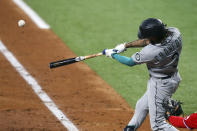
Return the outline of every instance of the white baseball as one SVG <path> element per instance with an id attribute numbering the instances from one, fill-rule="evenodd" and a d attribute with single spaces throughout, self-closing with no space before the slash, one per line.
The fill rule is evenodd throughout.
<path id="1" fill-rule="evenodd" d="M 25 21 L 23 20 L 19 20 L 18 22 L 18 26 L 21 27 L 23 27 L 25 25 Z"/>

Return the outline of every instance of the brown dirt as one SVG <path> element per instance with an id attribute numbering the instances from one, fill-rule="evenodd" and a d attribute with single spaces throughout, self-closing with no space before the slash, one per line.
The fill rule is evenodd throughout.
<path id="1" fill-rule="evenodd" d="M 48 66 L 49 62 L 66 58 L 73 57 L 76 55 L 50 30 L 41 30 L 25 15 L 23 11 L 16 6 L 11 0 L 0 0 L 0 38 L 7 47 L 23 65 L 28 71 L 38 82 L 59 107 L 78 128 L 80 131 L 121 131 L 128 122 L 133 114 L 132 110 L 122 97 L 117 94 L 112 88 L 93 71 L 88 66 L 82 62 L 59 68 L 52 70 L 50 70 Z M 44 105 L 29 86 L 8 62 L 2 54 L 0 54 L 0 130 L 40 130 L 45 131 L 52 130 L 56 131 L 61 130 L 66 130 L 61 124 Z M 147 118 L 139 131 L 149 131 L 150 129 L 149 121 Z M 17 27 L 17 21 L 20 19 L 24 19 L 27 24 L 22 28 Z"/>

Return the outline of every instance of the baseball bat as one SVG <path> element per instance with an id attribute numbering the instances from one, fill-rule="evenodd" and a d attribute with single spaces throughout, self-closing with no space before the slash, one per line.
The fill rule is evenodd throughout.
<path id="1" fill-rule="evenodd" d="M 93 54 L 85 56 L 80 56 L 72 58 L 65 59 L 53 62 L 52 61 L 49 65 L 50 69 L 62 66 L 71 64 L 82 61 L 88 59 L 103 55 L 102 53 L 96 53 L 98 54 Z"/>

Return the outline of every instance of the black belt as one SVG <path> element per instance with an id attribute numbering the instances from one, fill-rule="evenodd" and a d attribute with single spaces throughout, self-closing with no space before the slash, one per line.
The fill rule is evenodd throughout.
<path id="1" fill-rule="evenodd" d="M 162 79 L 167 79 L 173 77 L 171 76 L 167 76 L 165 77 L 155 77 L 153 78 Z M 152 77 L 151 74 L 150 77 Z"/>

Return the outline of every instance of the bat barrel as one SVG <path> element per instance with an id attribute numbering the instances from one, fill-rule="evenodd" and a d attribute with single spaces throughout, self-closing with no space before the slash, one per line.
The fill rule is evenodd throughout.
<path id="1" fill-rule="evenodd" d="M 75 59 L 76 58 L 68 58 L 70 59 L 60 60 L 62 61 L 51 62 L 49 66 L 50 68 L 54 68 L 65 65 L 71 64 L 77 62 Z"/>
<path id="2" fill-rule="evenodd" d="M 86 59 L 94 58 L 95 57 L 100 56 L 103 54 L 101 53 L 96 53 L 98 54 L 94 54 L 86 56 L 81 56 L 73 58 L 66 59 L 58 61 L 52 62 L 49 64 L 50 69 L 58 67 L 65 65 L 67 65 L 81 61 L 85 60 Z"/>

